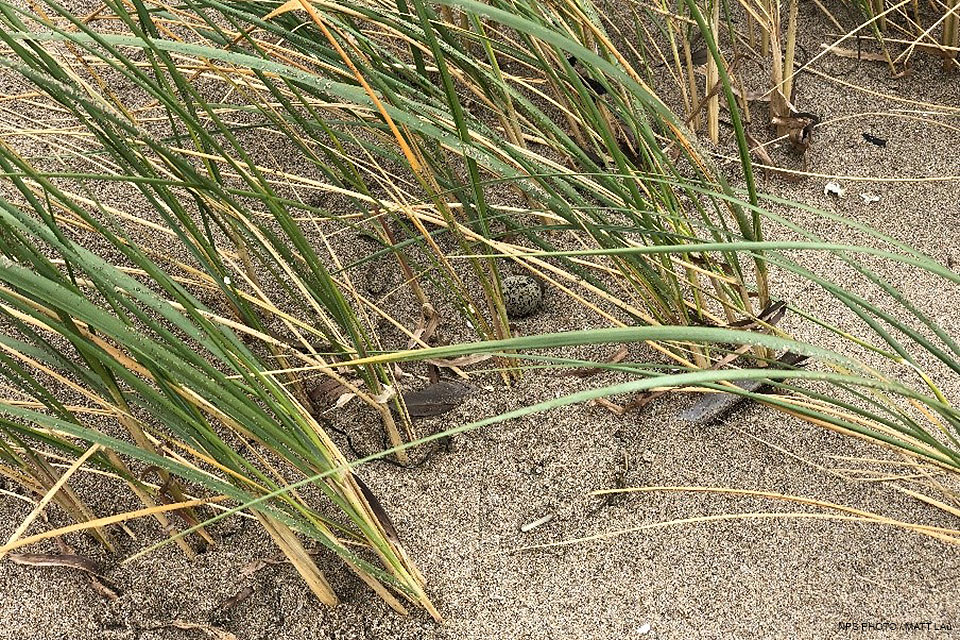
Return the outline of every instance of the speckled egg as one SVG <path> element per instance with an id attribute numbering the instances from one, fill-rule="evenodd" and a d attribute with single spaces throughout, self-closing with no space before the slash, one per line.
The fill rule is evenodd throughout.
<path id="1" fill-rule="evenodd" d="M 504 278 L 501 283 L 505 309 L 509 318 L 513 319 L 525 317 L 537 311 L 541 306 L 543 299 L 543 291 L 539 281 L 529 276 L 522 275 Z"/>

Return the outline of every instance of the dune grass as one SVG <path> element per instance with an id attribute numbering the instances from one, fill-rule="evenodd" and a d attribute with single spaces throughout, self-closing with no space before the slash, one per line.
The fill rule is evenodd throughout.
<path id="1" fill-rule="evenodd" d="M 596 7 L 582 3 L 444 1 L 260 4 L 198 0 L 180 4 L 108 1 L 97 14 L 80 15 L 53 1 L 34 14 L 0 1 L 1 67 L 24 86 L 31 121 L 0 142 L 0 168 L 6 185 L 0 200 L 0 354 L 6 388 L 0 404 L 0 472 L 35 494 L 49 496 L 109 549 L 110 522 L 152 516 L 187 553 L 212 538 L 203 506 L 253 512 L 321 600 L 332 605 L 337 597 L 301 543 L 306 536 L 335 553 L 394 608 L 422 607 L 438 618 L 413 559 L 408 558 L 380 505 L 315 417 L 309 394 L 318 380 L 333 379 L 377 417 L 401 463 L 412 438 L 395 364 L 484 353 L 499 355 L 505 385 L 526 366 L 583 366 L 573 358 L 537 355 L 540 350 L 603 343 L 644 343 L 660 361 L 593 365 L 631 373 L 632 379 L 452 429 L 432 438 L 594 398 L 688 385 L 745 395 L 818 425 L 877 441 L 946 469 L 960 468 L 960 414 L 924 367 L 927 361 L 960 374 L 960 346 L 861 258 L 896 261 L 955 285 L 960 278 L 918 252 L 868 228 L 875 246 L 832 243 L 778 215 L 757 189 L 718 5 L 667 7 L 659 58 L 675 66 L 692 113 L 676 115 L 644 79 L 655 59 L 615 46 Z M 831 326 L 796 307 L 791 310 L 890 367 L 794 340 L 762 318 L 776 297 L 767 284 L 772 268 L 792 273 L 827 291 L 862 322 L 857 328 Z M 501 278 L 512 269 L 533 273 L 572 304 L 586 305 L 603 329 L 514 338 L 502 302 Z M 91 512 L 59 469 L 81 457 L 133 491 L 144 509 L 105 518 Z M 407 326 L 357 285 L 356 271 L 383 257 L 390 258 L 421 312 L 420 326 Z M 743 187 L 732 188 L 688 126 L 702 97 L 709 136 L 715 137 L 721 99 L 729 112 Z M 873 303 L 791 259 L 794 251 L 820 252 L 841 259 L 886 296 L 886 305 Z M 757 39 L 781 64 L 771 83 L 787 88 L 793 66 L 791 38 L 770 27 Z M 707 49 L 707 92 L 693 92 L 691 37 L 696 32 Z M 471 327 L 475 340 L 437 347 L 429 328 L 439 322 Z M 374 239 L 378 250 L 346 261 L 340 242 L 349 233 Z M 816 366 L 778 369 L 766 366 L 784 350 L 811 355 Z M 381 318 L 403 328 L 408 345 L 385 345 L 376 326 Z M 765 242 L 765 223 L 791 228 L 798 241 Z M 780 394 L 747 392 L 730 381 L 768 379 Z M 262 152 L 263 143 L 294 151 L 296 161 L 282 163 Z M 0 553 L 59 533 L 28 535 L 25 527 Z M 114 189 L 126 195 L 120 204 L 103 197 Z M 795 25 L 796 3 L 788 4 L 786 22 Z"/>

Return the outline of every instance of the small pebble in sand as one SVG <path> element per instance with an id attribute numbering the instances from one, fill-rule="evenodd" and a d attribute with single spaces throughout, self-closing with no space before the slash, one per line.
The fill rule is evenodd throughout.
<path id="1" fill-rule="evenodd" d="M 513 319 L 529 316 L 540 308 L 543 298 L 543 291 L 539 281 L 529 276 L 521 276 L 511 276 L 503 279 L 501 285 L 503 296 L 504 304 L 508 317 Z"/>
<path id="2" fill-rule="evenodd" d="M 870 193 L 861 193 L 860 196 L 866 204 L 869 204 L 877 202 L 880 200 L 880 196 Z"/>

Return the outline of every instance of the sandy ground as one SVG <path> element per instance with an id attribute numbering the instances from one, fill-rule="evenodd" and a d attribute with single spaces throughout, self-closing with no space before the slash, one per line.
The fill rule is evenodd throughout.
<path id="1" fill-rule="evenodd" d="M 677 393 L 660 399 L 641 413 L 618 417 L 598 406 L 574 406 L 461 435 L 417 467 L 403 470 L 385 463 L 370 464 L 362 476 L 387 507 L 411 556 L 417 559 L 446 623 L 438 626 L 420 612 L 405 618 L 392 612 L 330 557 L 318 555 L 343 603 L 332 611 L 315 602 L 291 566 L 280 563 L 254 570 L 256 560 L 276 558 L 278 552 L 255 523 L 236 518 L 213 529 L 221 543 L 191 562 L 172 547 L 124 565 L 122 560 L 158 536 L 151 523 L 136 523 L 120 554 L 109 558 L 82 537 L 69 540 L 80 553 L 99 560 L 121 596 L 115 602 L 102 597 L 78 571 L 0 563 L 0 636 L 3 640 L 90 639 L 183 639 L 228 632 L 241 639 L 378 638 L 819 638 L 868 633 L 843 631 L 843 624 L 933 623 L 922 632 L 868 631 L 875 637 L 960 637 L 960 555 L 957 548 L 898 527 L 823 519 L 824 510 L 758 498 L 658 492 L 629 495 L 606 502 L 589 492 L 620 486 L 708 486 L 758 490 L 808 497 L 874 512 L 902 521 L 956 528 L 959 521 L 894 490 L 888 483 L 847 480 L 836 468 L 885 468 L 838 456 L 897 460 L 886 452 L 756 406 L 746 406 L 713 425 L 689 425 L 675 416 L 694 399 Z M 825 118 L 807 160 L 812 173 L 890 177 L 960 176 L 955 134 L 925 119 L 891 111 L 908 106 L 803 75 L 797 105 Z M 959 182 L 873 183 L 839 180 L 849 191 L 840 201 L 822 195 L 824 178 L 811 178 L 793 185 L 773 178 L 767 189 L 878 227 L 944 263 L 960 248 Z M 490 386 L 448 416 L 418 423 L 422 434 L 617 378 L 600 376 L 583 381 L 533 373 L 512 389 Z M 960 83 L 923 61 L 913 77 L 894 83 L 879 65 L 831 59 L 828 67 L 850 69 L 843 81 L 942 104 L 960 104 Z M 953 335 L 958 335 L 960 293 L 900 267 L 883 272 Z M 581 327 L 591 322 L 548 295 L 543 312 L 518 324 L 522 332 Z M 774 282 L 782 296 L 841 322 L 848 319 L 817 292 L 784 277 Z M 77 489 L 105 511 L 135 507 L 104 492 L 97 477 L 81 476 Z M 30 504 L 0 496 L 0 538 L 6 539 L 30 509 Z M 797 210 L 789 214 L 835 241 L 858 241 L 856 234 Z M 843 266 L 808 256 L 797 257 L 825 274 L 840 274 Z M 752 513 L 761 516 L 656 525 L 701 516 Z M 860 135 L 864 130 L 889 139 L 884 149 L 867 144 Z M 944 390 L 960 398 L 960 380 L 943 378 Z M 548 515 L 554 519 L 526 533 L 520 526 Z M 866 205 L 858 195 L 865 190 L 881 195 L 881 201 Z M 520 549 L 590 537 L 598 539 L 539 549 Z M 227 611 L 220 605 L 240 592 L 248 595 Z M 210 624 L 210 630 L 176 628 L 172 623 Z"/>

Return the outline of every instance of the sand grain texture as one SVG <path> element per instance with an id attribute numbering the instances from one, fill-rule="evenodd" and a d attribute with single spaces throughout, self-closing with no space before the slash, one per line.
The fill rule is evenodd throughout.
<path id="1" fill-rule="evenodd" d="M 888 453 L 756 406 L 747 406 L 711 425 L 688 424 L 676 416 L 695 399 L 674 393 L 659 399 L 641 413 L 617 417 L 598 406 L 574 406 L 456 436 L 452 444 L 412 470 L 374 462 L 362 475 L 392 516 L 407 550 L 428 578 L 428 590 L 448 622 L 438 627 L 421 612 L 406 618 L 396 615 L 333 559 L 321 553 L 321 564 L 344 602 L 332 611 L 317 604 L 290 565 L 274 563 L 244 576 L 251 563 L 278 553 L 256 523 L 235 519 L 213 529 L 221 544 L 189 563 L 173 546 L 125 565 L 118 561 L 158 538 L 157 526 L 146 521 L 132 526 L 139 538 L 112 559 L 81 538 L 71 540 L 79 552 L 99 560 L 123 595 L 113 603 L 96 593 L 79 571 L 0 563 L 0 637 L 4 640 L 176 640 L 203 637 L 202 631 L 159 626 L 177 620 L 216 625 L 242 639 L 267 640 L 375 638 L 392 639 L 823 638 L 837 635 L 840 622 L 929 622 L 952 625 L 960 634 L 960 549 L 896 527 L 808 518 L 763 518 L 665 526 L 562 547 L 517 552 L 518 547 L 551 543 L 678 519 L 727 513 L 824 511 L 757 498 L 661 493 L 627 495 L 605 502 L 589 492 L 619 486 L 699 485 L 764 490 L 830 501 L 913 522 L 956 528 L 959 522 L 880 483 L 854 483 L 815 467 L 847 466 L 830 455 L 891 458 Z M 954 134 L 930 123 L 889 114 L 903 105 L 877 98 L 867 105 L 847 88 L 803 76 L 798 106 L 825 115 L 808 158 L 813 173 L 895 177 L 960 174 Z M 775 178 L 766 187 L 775 193 L 831 210 L 880 229 L 943 262 L 957 256 L 960 190 L 956 180 L 918 183 L 842 183 L 849 191 L 842 201 L 824 197 L 819 177 L 788 185 Z M 605 375 L 583 380 L 532 373 L 513 389 L 490 385 L 452 413 L 418 422 L 423 433 L 613 380 Z M 960 104 L 960 82 L 921 60 L 913 77 L 888 88 L 882 66 L 863 63 L 844 76 L 844 81 L 946 104 Z M 877 266 L 955 337 L 960 331 L 960 293 L 900 268 Z M 840 323 L 850 319 L 813 288 L 777 275 L 773 290 Z M 548 290 L 543 311 L 517 324 L 526 333 L 571 328 L 590 321 L 552 306 Z M 104 513 L 135 507 L 128 497 L 102 495 L 96 476 L 79 475 L 76 489 Z M 0 499 L 0 538 L 6 539 L 31 508 L 27 503 L 4 497 Z M 830 240 L 857 242 L 856 234 L 795 210 L 796 222 L 815 224 Z M 822 272 L 842 274 L 842 265 L 797 255 Z M 247 586 L 253 593 L 226 613 L 217 607 Z M 881 637 L 953 637 L 933 632 L 889 633 Z M 863 130 L 888 139 L 886 148 L 865 143 Z M 554 519 L 524 534 L 520 527 L 550 513 Z M 943 389 L 960 398 L 960 381 L 947 378 Z M 865 205 L 859 191 L 878 193 L 881 201 Z M 748 436 L 747 432 L 790 452 L 793 456 Z M 611 349 L 599 347 L 592 356 L 603 359 Z M 851 117 L 867 109 L 880 115 Z"/>

